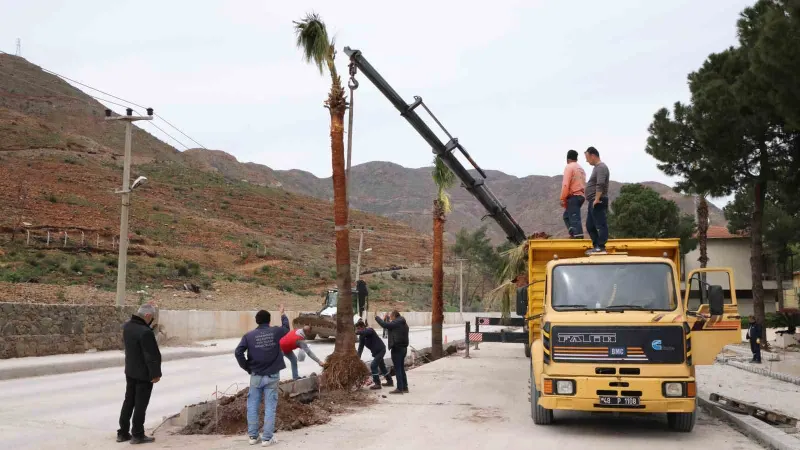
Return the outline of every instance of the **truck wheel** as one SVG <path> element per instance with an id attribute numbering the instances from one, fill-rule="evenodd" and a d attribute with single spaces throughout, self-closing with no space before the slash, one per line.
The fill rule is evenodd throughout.
<path id="1" fill-rule="evenodd" d="M 540 394 L 536 388 L 534 378 L 533 369 L 531 365 L 530 379 L 531 399 L 531 417 L 536 425 L 550 425 L 553 421 L 553 410 L 544 408 L 537 404 Z"/>
<path id="2" fill-rule="evenodd" d="M 531 358 L 531 348 L 529 344 L 525 342 L 524 347 L 524 351 L 525 355 L 527 358 Z"/>
<path id="3" fill-rule="evenodd" d="M 691 432 L 693 429 L 696 422 L 697 412 L 695 404 L 695 411 L 688 413 L 668 413 L 667 415 L 669 428 L 674 431 L 683 432 Z"/>

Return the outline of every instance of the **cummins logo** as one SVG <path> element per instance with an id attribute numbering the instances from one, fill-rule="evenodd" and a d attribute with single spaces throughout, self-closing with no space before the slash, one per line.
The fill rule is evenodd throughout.
<path id="1" fill-rule="evenodd" d="M 594 343 L 617 343 L 616 333 L 563 333 L 558 335 L 558 343 L 583 343 L 587 344 Z"/>

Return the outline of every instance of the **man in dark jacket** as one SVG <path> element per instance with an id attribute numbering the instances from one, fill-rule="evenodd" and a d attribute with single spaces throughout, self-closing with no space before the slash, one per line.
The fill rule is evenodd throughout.
<path id="1" fill-rule="evenodd" d="M 258 426 L 259 422 L 258 415 L 261 400 L 264 396 L 264 425 L 261 438 L 263 447 L 277 443 L 273 436 L 275 425 L 275 418 L 278 401 L 278 388 L 280 376 L 279 371 L 285 368 L 284 355 L 281 350 L 279 342 L 290 330 L 288 318 L 284 313 L 284 306 L 280 305 L 282 327 L 270 327 L 271 314 L 264 310 L 260 310 L 255 317 L 257 328 L 245 334 L 235 350 L 235 356 L 241 368 L 250 374 L 250 381 L 247 404 L 247 417 L 249 441 L 250 445 L 255 445 L 259 440 Z"/>
<path id="2" fill-rule="evenodd" d="M 366 305 L 368 294 L 368 290 L 366 282 L 360 279 L 356 283 L 356 289 L 359 308 L 358 312 L 359 316 L 363 316 L 363 312 Z"/>
<path id="3" fill-rule="evenodd" d="M 155 442 L 154 438 L 145 435 L 144 426 L 146 410 L 150 399 L 154 383 L 158 382 L 162 376 L 161 367 L 161 357 L 154 333 L 151 328 L 157 315 L 157 310 L 154 304 L 148 303 L 140 306 L 136 314 L 123 325 L 123 339 L 125 351 L 125 362 L 126 392 L 119 419 L 120 428 L 117 432 L 117 442 L 131 441 L 131 445 Z"/>
<path id="4" fill-rule="evenodd" d="M 390 321 L 386 322 L 376 315 L 375 319 L 377 323 L 389 331 L 388 344 L 397 380 L 397 388 L 390 394 L 400 394 L 409 392 L 404 363 L 409 343 L 409 328 L 405 320 L 397 310 L 393 310 L 390 315 Z"/>
<path id="5" fill-rule="evenodd" d="M 746 338 L 750 341 L 751 350 L 753 354 L 753 358 L 751 362 L 759 364 L 761 363 L 761 348 L 760 343 L 762 331 L 761 325 L 756 322 L 755 317 L 751 315 L 749 318 L 749 326 Z"/>
<path id="6" fill-rule="evenodd" d="M 376 390 L 381 389 L 380 377 L 383 376 L 386 380 L 385 386 L 394 386 L 393 381 L 386 367 L 384 360 L 386 349 L 385 345 L 374 329 L 367 327 L 363 320 L 359 319 L 356 325 L 356 334 L 359 338 L 358 356 L 361 357 L 365 345 L 371 352 L 373 360 L 370 366 L 374 384 L 369 389 Z"/>

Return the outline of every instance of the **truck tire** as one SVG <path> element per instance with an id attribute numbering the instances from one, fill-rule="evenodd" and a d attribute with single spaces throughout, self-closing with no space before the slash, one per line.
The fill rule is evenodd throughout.
<path id="1" fill-rule="evenodd" d="M 525 342 L 524 347 L 524 351 L 525 355 L 527 358 L 531 358 L 531 348 L 529 344 Z"/>
<path id="2" fill-rule="evenodd" d="M 531 417 L 536 425 L 551 425 L 553 422 L 553 410 L 544 408 L 538 405 L 538 401 L 540 394 L 536 388 L 532 365 L 531 367 L 530 375 L 531 403 Z"/>
<path id="3" fill-rule="evenodd" d="M 696 422 L 697 414 L 697 409 L 695 404 L 695 411 L 688 413 L 668 413 L 667 416 L 669 428 L 674 431 L 681 432 L 691 432 L 693 429 Z"/>

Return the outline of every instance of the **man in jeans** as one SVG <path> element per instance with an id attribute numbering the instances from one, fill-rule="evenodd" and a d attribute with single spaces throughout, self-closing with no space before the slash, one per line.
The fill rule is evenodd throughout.
<path id="1" fill-rule="evenodd" d="M 125 365 L 126 387 L 124 402 L 122 406 L 119 421 L 120 427 L 117 433 L 117 442 L 129 441 L 133 444 L 153 443 L 156 439 L 145 435 L 144 425 L 146 413 L 154 383 L 158 383 L 162 375 L 161 368 L 161 357 L 157 342 L 152 328 L 157 316 L 157 308 L 151 302 L 140 306 L 136 314 L 132 316 L 130 320 L 123 325 L 123 339 L 125 350 Z"/>
<path id="2" fill-rule="evenodd" d="M 391 357 L 397 380 L 397 388 L 389 393 L 394 394 L 401 394 L 409 392 L 408 385 L 404 363 L 409 343 L 409 328 L 405 320 L 397 310 L 393 310 L 390 315 L 390 321 L 386 322 L 376 315 L 375 319 L 378 324 L 389 331 L 388 346 L 390 350 Z"/>
<path id="3" fill-rule="evenodd" d="M 584 196 L 586 181 L 585 171 L 577 162 L 578 156 L 578 152 L 570 149 L 567 153 L 567 165 L 563 175 L 560 199 L 561 204 L 564 209 L 563 218 L 571 238 L 576 239 L 583 239 L 583 226 L 581 220 L 581 208 L 585 200 Z"/>
<path id="4" fill-rule="evenodd" d="M 586 254 L 605 252 L 608 238 L 607 212 L 609 203 L 608 196 L 608 192 L 610 175 L 608 167 L 600 159 L 599 151 L 593 147 L 589 147 L 585 153 L 586 160 L 593 168 L 591 175 L 585 187 L 585 192 L 588 205 L 586 228 L 592 240 L 593 248 L 588 250 Z"/>
<path id="5" fill-rule="evenodd" d="M 250 445 L 255 445 L 259 442 L 258 427 L 259 421 L 258 414 L 261 400 L 263 395 L 265 404 L 263 433 L 261 437 L 263 447 L 278 443 L 273 437 L 278 396 L 279 373 L 285 366 L 279 342 L 290 330 L 288 318 L 284 313 L 284 306 L 280 305 L 282 327 L 270 327 L 270 313 L 264 310 L 260 310 L 255 317 L 257 328 L 245 334 L 235 350 L 235 356 L 241 368 L 250 374 L 250 383 L 247 404 L 247 417 L 249 441 Z"/>
<path id="6" fill-rule="evenodd" d="M 394 386 L 393 381 L 386 367 L 384 360 L 386 349 L 385 345 L 374 329 L 367 327 L 363 320 L 358 319 L 356 326 L 356 334 L 359 338 L 359 344 L 357 352 L 360 359 L 365 345 L 371 352 L 373 360 L 370 366 L 374 385 L 369 388 L 375 390 L 383 389 L 379 380 L 382 375 L 386 380 L 385 386 Z"/>
<path id="7" fill-rule="evenodd" d="M 760 340 L 761 342 L 762 329 L 761 325 L 756 322 L 755 317 L 751 315 L 749 318 L 749 325 L 746 337 L 749 340 L 753 357 L 751 361 L 753 363 L 762 364 L 761 355 L 761 349 Z"/>

